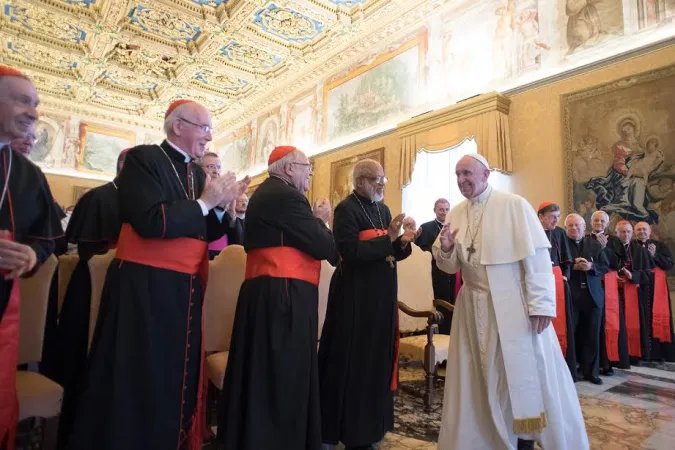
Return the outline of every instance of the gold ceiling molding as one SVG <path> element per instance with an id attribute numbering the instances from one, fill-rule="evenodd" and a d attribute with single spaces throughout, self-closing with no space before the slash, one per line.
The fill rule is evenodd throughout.
<path id="1" fill-rule="evenodd" d="M 512 173 L 512 156 L 510 143 L 508 118 L 510 99 L 493 91 L 442 109 L 422 115 L 397 125 L 397 133 L 400 139 L 401 150 L 400 173 L 400 186 L 404 187 L 410 183 L 417 155 L 421 151 L 439 151 L 458 145 L 466 138 L 473 137 L 476 141 L 479 154 L 483 155 L 493 169 L 506 173 Z"/>

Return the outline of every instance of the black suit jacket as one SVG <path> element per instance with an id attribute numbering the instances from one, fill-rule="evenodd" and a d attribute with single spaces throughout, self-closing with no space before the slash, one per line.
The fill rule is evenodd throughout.
<path id="1" fill-rule="evenodd" d="M 582 277 L 578 278 L 573 276 L 570 279 L 570 284 L 585 279 L 590 294 L 593 299 L 596 306 L 600 308 L 604 306 L 604 289 L 602 285 L 601 277 L 608 272 L 609 262 L 606 253 L 598 242 L 594 239 L 587 236 L 582 239 L 581 244 L 581 252 L 579 256 L 584 258 L 588 261 L 593 263 L 593 267 L 588 272 L 581 272 Z M 575 243 L 570 240 L 570 246 L 572 249 L 572 254 L 576 254 L 574 248 Z M 573 287 L 572 292 L 576 291 Z"/>

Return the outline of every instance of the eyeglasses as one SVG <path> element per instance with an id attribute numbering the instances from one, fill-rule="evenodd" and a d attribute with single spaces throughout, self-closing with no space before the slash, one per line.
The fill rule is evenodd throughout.
<path id="1" fill-rule="evenodd" d="M 194 126 L 198 127 L 202 132 L 206 133 L 210 133 L 213 131 L 213 127 L 209 125 L 201 125 L 190 121 L 184 118 L 179 116 L 178 118 L 183 121 Z"/>
<path id="2" fill-rule="evenodd" d="M 372 181 L 373 181 L 377 184 L 381 184 L 383 185 L 387 183 L 388 181 L 387 177 L 385 176 L 377 176 L 375 177 L 367 176 L 362 177 Z"/>
<path id="3" fill-rule="evenodd" d="M 311 172 L 313 169 L 313 164 L 311 163 L 300 163 L 294 162 L 290 164 L 298 165 L 308 167 Z"/>

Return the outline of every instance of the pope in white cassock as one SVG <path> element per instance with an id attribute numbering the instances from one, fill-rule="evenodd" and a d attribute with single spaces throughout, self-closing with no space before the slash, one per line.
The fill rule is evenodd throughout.
<path id="1" fill-rule="evenodd" d="M 522 197 L 493 189 L 487 182 L 490 172 L 487 161 L 480 155 L 472 154 L 461 158 L 456 167 L 457 182 L 463 196 L 467 199 L 452 209 L 433 249 L 438 268 L 449 273 L 462 272 L 463 284 L 457 300 L 449 346 L 442 423 L 439 439 L 439 450 L 496 450 L 517 448 L 518 439 L 538 441 L 544 450 L 582 450 L 590 448 L 576 391 L 553 328 L 549 323 L 556 313 L 554 278 L 548 249 L 550 245 L 533 209 Z"/>

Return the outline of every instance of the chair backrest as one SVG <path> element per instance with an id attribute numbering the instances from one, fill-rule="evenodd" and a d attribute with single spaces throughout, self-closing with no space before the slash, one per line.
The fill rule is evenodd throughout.
<path id="1" fill-rule="evenodd" d="M 325 320 L 328 298 L 330 283 L 332 277 L 335 269 L 332 265 L 325 260 L 321 261 L 321 267 L 320 280 L 318 288 L 318 338 L 321 338 L 323 325 Z"/>
<path id="2" fill-rule="evenodd" d="M 418 247 L 413 245 L 412 253 L 409 257 L 397 264 L 398 286 L 398 300 L 404 303 L 408 306 L 413 309 L 422 311 L 434 309 L 433 302 L 434 297 L 431 274 L 431 254 L 422 250 Z M 412 332 L 424 330 L 427 325 L 427 319 L 423 318 L 413 318 L 399 311 L 399 330 L 402 332 Z"/>
<path id="3" fill-rule="evenodd" d="M 101 298 L 108 268 L 116 253 L 116 250 L 111 250 L 102 255 L 95 255 L 88 261 L 91 283 L 91 288 L 88 342 L 88 351 L 90 348 L 91 344 L 98 316 L 100 307 Z"/>
<path id="4" fill-rule="evenodd" d="M 206 352 L 227 351 L 230 346 L 235 313 L 239 292 L 245 276 L 246 260 L 246 254 L 244 248 L 240 245 L 228 245 L 209 265 L 209 277 L 204 300 L 204 348 Z"/>
<path id="5" fill-rule="evenodd" d="M 39 362 L 41 359 L 48 302 L 51 283 L 58 264 L 57 256 L 51 255 L 31 278 L 20 279 L 20 320 L 19 343 L 19 364 Z"/>
<path id="6" fill-rule="evenodd" d="M 73 272 L 79 261 L 79 257 L 77 253 L 67 254 L 58 257 L 58 312 L 60 313 L 64 300 L 68 285 Z"/>

